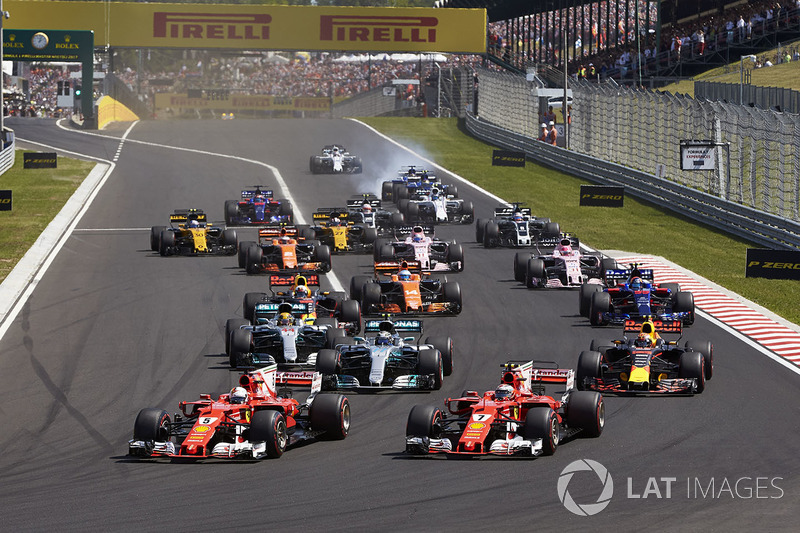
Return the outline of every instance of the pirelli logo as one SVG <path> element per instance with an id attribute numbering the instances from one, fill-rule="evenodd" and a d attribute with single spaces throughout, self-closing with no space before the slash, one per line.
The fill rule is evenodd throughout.
<path id="1" fill-rule="evenodd" d="M 372 16 L 322 15 L 320 19 L 320 41 L 348 42 L 353 43 L 359 42 L 390 43 L 436 43 L 437 37 L 436 30 L 439 22 L 438 17 Z"/>
<path id="2" fill-rule="evenodd" d="M 268 40 L 270 36 L 270 24 L 272 20 L 272 16 L 268 14 L 229 14 L 207 13 L 155 12 L 153 16 L 153 37 L 158 38 L 215 40 L 236 40 L 249 41 Z"/>

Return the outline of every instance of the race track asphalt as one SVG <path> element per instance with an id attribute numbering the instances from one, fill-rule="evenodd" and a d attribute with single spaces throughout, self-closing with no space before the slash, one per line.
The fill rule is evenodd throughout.
<path id="1" fill-rule="evenodd" d="M 260 183 L 278 188 L 274 173 L 260 162 L 277 168 L 307 221 L 316 207 L 340 204 L 353 193 L 379 191 L 379 184 L 403 165 L 423 162 L 356 122 L 344 120 L 230 120 L 136 123 L 119 153 L 115 169 L 0 342 L 0 500 L 4 530 L 207 531 L 248 528 L 263 531 L 413 530 L 486 531 L 502 528 L 557 530 L 793 530 L 800 504 L 799 377 L 703 318 L 685 332 L 685 339 L 711 340 L 715 347 L 715 372 L 704 393 L 694 397 L 606 397 L 606 428 L 601 438 L 566 441 L 551 458 L 416 459 L 403 454 L 406 417 L 414 404 L 438 404 L 466 389 L 485 391 L 498 384 L 501 363 L 510 359 L 552 360 L 569 369 L 594 337 L 607 337 L 618 330 L 597 331 L 578 315 L 577 291 L 528 291 L 512 280 L 513 249 L 485 250 L 474 241 L 474 225 L 437 227 L 439 237 L 458 240 L 465 247 L 465 272 L 447 276 L 462 285 L 464 310 L 458 317 L 425 320 L 426 334 L 453 336 L 456 348 L 454 371 L 438 392 L 407 394 L 349 394 L 353 421 L 350 436 L 343 441 L 310 443 L 287 451 L 281 459 L 253 463 L 212 462 L 193 464 L 131 460 L 126 454 L 136 414 L 143 407 L 159 407 L 175 413 L 179 401 L 230 390 L 239 376 L 228 368 L 222 335 L 227 318 L 240 316 L 243 293 L 267 287 L 264 277 L 247 276 L 237 268 L 235 257 L 161 257 L 149 250 L 149 226 L 163 224 L 174 208 L 202 207 L 212 220 L 222 220 L 224 200 L 236 198 L 242 188 Z M 607 468 L 614 482 L 614 494 L 606 508 L 591 518 L 572 514 L 561 503 L 556 485 L 564 467 L 579 459 L 593 459 Z M 8 120 L 23 147 L 26 139 L 103 159 L 114 159 L 124 127 L 93 135 L 58 128 L 52 120 Z M 364 160 L 364 174 L 349 176 L 310 175 L 308 161 L 324 144 L 341 143 Z M 567 490 L 579 505 L 596 502 L 601 483 L 592 472 L 577 472 Z M 369 272 L 369 256 L 334 256 L 332 273 L 346 288 L 352 275 Z M 477 216 L 488 216 L 497 201 L 460 183 L 460 195 L 474 202 Z M 239 239 L 255 238 L 255 229 L 240 229 Z"/>

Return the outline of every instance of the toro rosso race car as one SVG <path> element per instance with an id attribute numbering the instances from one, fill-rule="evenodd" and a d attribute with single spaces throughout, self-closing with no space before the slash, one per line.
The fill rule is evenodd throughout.
<path id="1" fill-rule="evenodd" d="M 418 189 L 412 193 L 408 199 L 404 198 L 397 201 L 399 211 L 403 214 L 406 220 L 411 223 L 440 224 L 448 223 L 465 224 L 471 224 L 474 220 L 474 208 L 472 203 L 445 193 L 437 187 L 429 189 Z"/>
<path id="2" fill-rule="evenodd" d="M 289 446 L 314 438 L 329 439 L 344 439 L 348 434 L 350 426 L 350 407 L 348 399 L 340 394 L 319 394 L 319 378 L 306 401 L 302 404 L 290 397 L 282 397 L 276 389 L 276 367 L 273 365 L 241 375 L 237 387 L 215 399 L 209 394 L 201 394 L 199 400 L 179 402 L 180 412 L 171 417 L 166 411 L 155 408 L 141 409 L 134 422 L 133 439 L 129 441 L 128 454 L 140 458 L 162 458 L 200 460 L 210 458 L 252 460 L 280 457 Z"/>
<path id="3" fill-rule="evenodd" d="M 363 315 L 377 315 L 389 313 L 407 316 L 434 315 L 459 315 L 462 309 L 461 289 L 459 283 L 432 279 L 420 273 L 419 263 L 404 262 L 402 263 L 379 263 L 375 265 L 376 277 L 356 276 L 351 279 L 351 299 L 360 300 Z"/>
<path id="4" fill-rule="evenodd" d="M 698 394 L 703 392 L 706 382 L 713 376 L 713 345 L 708 341 L 689 341 L 679 347 L 678 340 L 668 341 L 662 338 L 660 334 L 676 334 L 680 337 L 682 325 L 681 320 L 626 320 L 624 327 L 624 337 L 614 340 L 593 340 L 589 351 L 581 352 L 578 361 L 576 380 L 578 389 L 596 390 L 601 392 L 628 393 Z"/>
<path id="5" fill-rule="evenodd" d="M 351 154 L 343 147 L 339 145 L 326 145 L 322 150 L 321 155 L 310 156 L 310 169 L 313 174 L 359 173 L 363 173 L 363 164 L 360 158 Z"/>
<path id="6" fill-rule="evenodd" d="M 310 229 L 314 233 L 313 238 L 327 246 L 335 253 L 372 253 L 373 245 L 378 235 L 377 229 L 351 219 L 347 208 L 320 208 L 313 215 L 314 224 Z M 356 214 L 354 218 L 361 218 Z"/>
<path id="7" fill-rule="evenodd" d="M 415 405 L 409 414 L 406 427 L 406 453 L 418 455 L 445 453 L 469 456 L 490 454 L 504 456 L 518 455 L 531 457 L 553 454 L 561 442 L 581 433 L 590 437 L 597 437 L 602 433 L 605 421 L 603 398 L 598 392 L 573 390 L 574 373 L 571 369 L 545 368 L 533 368 L 533 361 L 511 361 L 503 365 L 501 383 L 496 389 L 480 395 L 475 391 L 464 391 L 460 398 L 448 398 L 445 402 L 447 413 L 433 406 Z M 566 383 L 566 390 L 559 401 L 545 394 L 545 383 Z"/>
<path id="8" fill-rule="evenodd" d="M 157 251 L 161 256 L 180 255 L 235 255 L 238 245 L 238 237 L 235 229 L 224 229 L 207 222 L 206 214 L 201 209 L 182 209 L 174 211 L 170 218 L 170 226 L 151 226 L 150 241 L 151 251 Z"/>
<path id="9" fill-rule="evenodd" d="M 609 324 L 621 324 L 632 317 L 654 316 L 662 320 L 681 320 L 685 326 L 693 324 L 695 318 L 693 294 L 689 292 L 682 292 L 678 283 L 667 283 L 657 284 L 653 283 L 653 271 L 649 269 L 640 269 L 634 263 L 630 269 L 622 269 L 606 270 L 604 276 L 608 286 L 593 284 L 582 285 L 579 292 L 580 314 L 589 318 L 592 326 L 601 326 Z"/>
<path id="10" fill-rule="evenodd" d="M 291 204 L 288 200 L 282 199 L 277 200 L 273 199 L 273 191 L 262 189 L 260 185 L 255 185 L 253 190 L 241 190 L 241 200 L 226 200 L 224 208 L 226 225 L 253 225 L 283 223 L 291 223 L 293 218 L 293 209 Z"/>
<path id="11" fill-rule="evenodd" d="M 294 314 L 308 324 L 319 324 L 322 319 L 336 319 L 330 322 L 334 328 L 342 328 L 352 335 L 360 331 L 361 314 L 359 301 L 348 299 L 344 292 L 319 291 L 319 276 L 315 274 L 301 275 L 290 275 L 272 274 L 269 279 L 269 286 L 271 293 L 251 292 L 246 293 L 243 300 L 243 317 L 248 323 L 257 324 L 277 317 L 277 304 L 288 302 L 294 304 L 308 304 L 308 312 L 299 314 L 293 309 Z M 290 289 L 275 291 L 275 287 Z"/>
<path id="12" fill-rule="evenodd" d="M 485 248 L 504 247 L 527 247 L 536 245 L 539 240 L 549 238 L 560 238 L 560 228 L 558 224 L 551 222 L 549 218 L 533 217 L 529 208 L 521 207 L 518 203 L 511 206 L 500 206 L 494 210 L 493 218 L 488 220 L 478 219 L 476 225 L 476 241 L 483 244 Z"/>
<path id="13" fill-rule="evenodd" d="M 331 252 L 329 247 L 317 241 L 298 236 L 298 229 L 294 226 L 273 226 L 259 229 L 259 243 L 250 241 L 244 242 L 239 246 L 239 265 L 249 274 L 256 274 L 265 272 L 276 273 L 297 273 L 310 272 L 325 273 L 331 271 Z"/>
<path id="14" fill-rule="evenodd" d="M 409 234 L 403 241 L 387 241 L 379 238 L 375 244 L 374 259 L 377 263 L 406 261 L 419 263 L 421 270 L 426 272 L 441 271 L 461 272 L 464 268 L 464 259 L 462 246 L 455 242 L 445 242 L 425 234 L 433 234 L 433 227 L 414 226 L 405 228 L 399 228 L 399 232 Z"/>
<path id="15" fill-rule="evenodd" d="M 432 390 L 441 388 L 443 376 L 452 374 L 453 358 L 453 343 L 451 337 L 428 337 L 421 343 L 413 336 L 400 336 L 403 332 L 423 333 L 421 320 L 405 319 L 368 320 L 365 324 L 366 336 L 346 339 L 334 349 L 322 349 L 316 359 L 316 369 L 323 377 L 323 390 L 345 389 L 363 391 L 398 390 Z"/>
<path id="16" fill-rule="evenodd" d="M 586 253 L 581 252 L 577 238 L 565 234 L 558 238 L 541 238 L 537 246 L 546 247 L 555 246 L 550 254 L 516 253 L 514 259 L 514 276 L 516 280 L 524 283 L 529 288 L 564 288 L 579 287 L 585 284 L 603 284 L 605 271 L 616 268 L 616 262 L 612 259 L 603 257 L 600 252 Z"/>

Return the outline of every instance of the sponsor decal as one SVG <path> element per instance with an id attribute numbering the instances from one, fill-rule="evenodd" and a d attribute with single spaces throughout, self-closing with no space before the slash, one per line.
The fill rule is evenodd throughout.
<path id="1" fill-rule="evenodd" d="M 624 207 L 624 187 L 608 186 L 603 186 L 581 185 L 580 190 L 580 201 L 579 205 L 584 206 Z"/>
<path id="2" fill-rule="evenodd" d="M 469 431 L 465 431 L 464 436 L 464 438 L 481 438 L 482 434 L 479 432 Z"/>
<path id="3" fill-rule="evenodd" d="M 500 150 L 494 150 L 492 157 L 492 166 L 525 167 L 525 153 L 523 152 Z"/>
<path id="4" fill-rule="evenodd" d="M 208 426 L 196 426 L 193 430 L 197 433 L 204 433 L 209 431 L 212 429 Z"/>
<path id="5" fill-rule="evenodd" d="M 468 429 L 477 430 L 483 429 L 485 426 L 485 424 L 478 422 L 474 422 L 467 425 Z"/>
<path id="6" fill-rule="evenodd" d="M 792 250 L 754 249 L 748 248 L 746 254 L 746 277 L 758 277 L 772 279 L 792 279 L 796 280 L 800 279 L 800 251 Z"/>
<path id="7" fill-rule="evenodd" d="M 12 190 L 0 190 L 0 211 L 12 211 Z"/>
<path id="8" fill-rule="evenodd" d="M 272 20 L 272 16 L 265 13 L 253 13 L 249 14 L 227 13 L 153 12 L 153 38 L 215 40 L 237 40 L 248 41 L 268 40 L 270 36 L 270 29 L 269 24 Z"/>
<path id="9" fill-rule="evenodd" d="M 320 41 L 355 42 L 388 43 L 436 43 L 436 28 L 438 24 L 438 17 L 411 16 L 361 16 L 339 15 L 322 15 L 320 19 Z"/>
<path id="10" fill-rule="evenodd" d="M 57 168 L 57 153 L 46 153 L 42 152 L 38 153 L 30 152 L 23 153 L 23 168 L 26 169 L 51 168 Z"/>
<path id="11" fill-rule="evenodd" d="M 680 166 L 681 170 L 714 170 L 716 167 L 716 145 L 713 141 L 707 140 L 680 140 L 680 153 L 681 157 Z"/>

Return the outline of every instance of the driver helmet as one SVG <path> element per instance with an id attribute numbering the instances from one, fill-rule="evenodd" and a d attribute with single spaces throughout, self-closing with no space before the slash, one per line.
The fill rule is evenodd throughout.
<path id="1" fill-rule="evenodd" d="M 410 281 L 411 279 L 411 274 L 409 270 L 401 270 L 398 274 L 398 279 L 401 281 Z"/>
<path id="2" fill-rule="evenodd" d="M 283 326 L 287 326 L 292 324 L 293 320 L 292 315 L 289 313 L 283 312 L 285 313 L 280 313 L 278 317 L 278 325 Z"/>
<path id="3" fill-rule="evenodd" d="M 393 345 L 391 334 L 386 331 L 380 331 L 377 336 L 375 342 L 376 345 Z"/>
<path id="4" fill-rule="evenodd" d="M 571 247 L 571 243 L 569 239 L 562 239 L 557 249 L 560 252 L 567 252 L 567 253 L 572 251 Z"/>
<path id="5" fill-rule="evenodd" d="M 371 213 L 372 213 L 372 206 L 368 203 L 366 203 L 362 205 L 362 212 L 366 214 Z"/>
<path id="6" fill-rule="evenodd" d="M 513 220 L 516 221 L 523 221 L 524 219 L 522 213 L 519 211 L 515 211 L 517 212 L 514 212 Z"/>
<path id="7" fill-rule="evenodd" d="M 290 242 L 290 237 L 285 235 L 283 236 L 281 236 L 280 239 L 279 238 L 281 244 L 289 244 Z"/>
<path id="8" fill-rule="evenodd" d="M 341 220 L 337 217 L 333 217 L 330 222 L 331 225 L 334 226 L 339 226 L 341 222 Z"/>
<path id="9" fill-rule="evenodd" d="M 193 228 L 196 228 L 200 226 L 199 220 L 193 219 L 189 221 L 189 226 Z"/>
<path id="10" fill-rule="evenodd" d="M 310 298 L 311 295 L 310 290 L 307 286 L 303 285 L 298 285 L 294 290 L 293 297 L 298 298 L 305 299 Z"/>
<path id="11" fill-rule="evenodd" d="M 649 335 L 645 333 L 640 333 L 635 341 L 635 347 L 648 347 L 652 346 L 652 342 Z"/>
<path id="12" fill-rule="evenodd" d="M 640 277 L 633 277 L 629 285 L 630 289 L 634 291 L 641 290 L 643 287 L 643 283 Z"/>
<path id="13" fill-rule="evenodd" d="M 231 390 L 230 395 L 229 394 L 231 404 L 241 404 L 246 403 L 248 399 L 248 395 L 247 391 L 243 387 L 237 386 Z"/>
<path id="14" fill-rule="evenodd" d="M 507 384 L 499 385 L 495 391 L 495 400 L 500 401 L 513 399 L 514 393 L 514 388 Z"/>
<path id="15" fill-rule="evenodd" d="M 334 147 L 333 149 L 333 153 L 336 154 L 340 153 L 339 152 L 339 148 L 338 147 Z"/>

